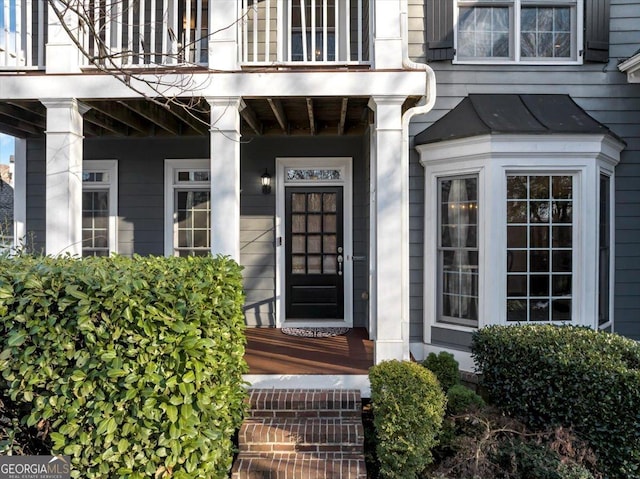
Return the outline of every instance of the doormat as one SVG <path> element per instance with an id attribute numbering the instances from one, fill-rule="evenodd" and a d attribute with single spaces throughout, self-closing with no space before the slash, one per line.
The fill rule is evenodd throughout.
<path id="1" fill-rule="evenodd" d="M 351 329 L 344 327 L 302 327 L 296 328 L 288 327 L 281 329 L 282 333 L 292 336 L 314 338 L 324 338 L 337 336 L 346 334 Z"/>

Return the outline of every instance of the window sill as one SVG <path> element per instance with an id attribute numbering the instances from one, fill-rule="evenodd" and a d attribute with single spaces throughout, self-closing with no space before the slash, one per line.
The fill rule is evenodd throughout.
<path id="1" fill-rule="evenodd" d="M 582 59 L 578 60 L 533 60 L 529 61 L 515 60 L 507 60 L 489 59 L 485 60 L 475 59 L 457 59 L 453 58 L 452 64 L 461 65 L 486 65 L 497 66 L 508 65 L 531 66 L 578 66 L 584 63 Z"/>

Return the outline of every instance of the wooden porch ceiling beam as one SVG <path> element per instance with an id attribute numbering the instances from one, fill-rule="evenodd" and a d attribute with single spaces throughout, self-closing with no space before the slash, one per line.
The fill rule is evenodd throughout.
<path id="1" fill-rule="evenodd" d="M 262 135 L 263 131 L 263 125 L 258 119 L 253 110 L 243 101 L 241 101 L 240 108 L 240 114 L 245 121 L 257 135 Z"/>
<path id="2" fill-rule="evenodd" d="M 104 115 L 96 110 L 91 109 L 85 113 L 83 117 L 86 122 L 100 127 L 117 135 L 124 136 L 128 136 L 129 132 L 127 126 L 116 121 L 111 117 Z"/>
<path id="3" fill-rule="evenodd" d="M 44 130 L 46 123 L 45 118 L 28 109 L 19 108 L 11 104 L 5 103 L 0 103 L 0 114 L 4 116 L 13 118 L 17 120 Z"/>
<path id="4" fill-rule="evenodd" d="M 210 121 L 203 121 L 197 114 L 200 110 L 199 104 L 190 105 L 179 102 L 174 102 L 170 104 L 169 111 L 179 120 L 186 124 L 201 135 L 208 135 L 210 127 L 209 125 Z"/>
<path id="5" fill-rule="evenodd" d="M 0 123 L 5 127 L 12 129 L 17 132 L 23 133 L 16 136 L 20 137 L 31 136 L 35 136 L 40 135 L 44 133 L 44 129 L 33 125 L 13 116 L 9 115 L 2 111 L 0 111 Z"/>
<path id="6" fill-rule="evenodd" d="M 284 133 L 289 134 L 289 130 L 288 121 L 283 107 L 281 101 L 273 98 L 268 98 L 267 100 L 272 110 L 277 121 Z"/>
<path id="7" fill-rule="evenodd" d="M 155 125 L 173 135 L 178 135 L 180 132 L 180 125 L 177 119 L 172 115 L 167 114 L 168 112 L 146 100 L 132 102 L 122 101 L 118 102 L 135 113 L 141 116 Z"/>
<path id="8" fill-rule="evenodd" d="M 313 99 L 311 98 L 306 98 L 307 111 L 309 120 L 310 133 L 312 136 L 316 134 L 316 127 L 315 123 L 314 112 Z"/>
<path id="9" fill-rule="evenodd" d="M 22 130 L 14 127 L 5 123 L 4 124 L 0 118 L 0 132 L 17 138 L 26 138 L 34 136 Z"/>
<path id="10" fill-rule="evenodd" d="M 338 126 L 338 135 L 344 135 L 345 126 L 348 103 L 348 98 L 343 98 L 342 101 L 340 116 Z"/>
<path id="11" fill-rule="evenodd" d="M 132 129 L 140 133 L 147 134 L 150 132 L 148 125 L 143 121 L 141 117 L 135 114 L 130 110 L 123 107 L 113 102 L 103 101 L 94 101 L 89 103 L 92 108 L 108 117 L 120 122 Z"/>

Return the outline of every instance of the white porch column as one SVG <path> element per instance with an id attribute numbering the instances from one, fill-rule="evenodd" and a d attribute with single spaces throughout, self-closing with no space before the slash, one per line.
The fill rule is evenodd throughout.
<path id="1" fill-rule="evenodd" d="M 224 98 L 206 98 L 211 107 L 211 146 L 210 150 L 211 162 L 211 205 L 212 253 L 228 255 L 239 262 L 240 256 L 240 119 L 239 111 L 241 97 L 228 97 Z"/>
<path id="2" fill-rule="evenodd" d="M 401 19 L 402 5 L 402 0 L 376 0 L 374 13 L 375 17 L 374 24 L 374 62 L 375 69 L 401 69 L 403 56 L 402 45 L 402 23 Z"/>
<path id="3" fill-rule="evenodd" d="M 371 167 L 373 195 L 372 221 L 375 225 L 375 268 L 374 277 L 376 285 L 375 306 L 376 320 L 375 363 L 391 359 L 409 359 L 409 329 L 408 306 L 409 297 L 408 270 L 409 239 L 408 230 L 408 205 L 406 191 L 408 187 L 407 165 L 402 165 L 402 133 L 402 107 L 405 97 L 373 97 L 369 105 L 375 108 L 375 128 L 372 154 L 376 158 Z"/>
<path id="4" fill-rule="evenodd" d="M 64 12 L 66 7 L 58 0 L 54 0 L 53 5 L 47 2 L 48 8 L 48 20 L 47 31 L 48 37 L 46 48 L 46 73 L 80 73 L 80 54 L 79 50 L 65 29 L 62 23 L 56 15 L 55 11 Z M 80 35 L 80 30 L 78 26 L 78 18 L 68 7 L 64 16 L 64 24 L 72 31 Z"/>
<path id="5" fill-rule="evenodd" d="M 240 13 L 237 0 L 216 0 L 209 3 L 209 22 L 211 35 L 209 39 L 209 68 L 213 70 L 233 71 L 238 69 L 238 60 L 239 56 L 238 47 L 238 30 Z"/>
<path id="6" fill-rule="evenodd" d="M 88 109 L 75 99 L 48 99 L 40 101 L 45 105 L 47 111 L 46 124 L 46 253 L 52 255 L 70 254 L 80 256 L 82 251 L 82 169 L 83 147 L 83 121 L 82 116 Z"/>

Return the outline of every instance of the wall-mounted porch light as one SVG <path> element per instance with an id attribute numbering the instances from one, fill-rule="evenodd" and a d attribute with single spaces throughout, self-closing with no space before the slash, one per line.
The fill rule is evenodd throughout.
<path id="1" fill-rule="evenodd" d="M 267 169 L 265 169 L 265 171 L 262 175 L 261 177 L 262 193 L 266 195 L 271 193 L 271 175 L 269 174 Z"/>

